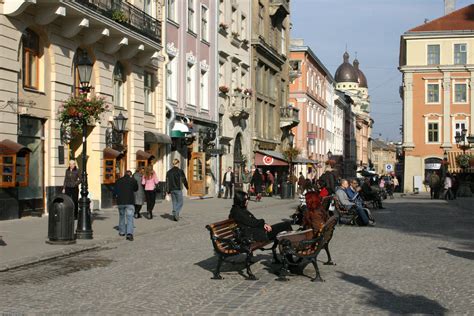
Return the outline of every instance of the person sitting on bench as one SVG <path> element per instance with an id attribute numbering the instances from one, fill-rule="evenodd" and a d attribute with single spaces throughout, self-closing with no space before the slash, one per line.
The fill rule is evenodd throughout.
<path id="1" fill-rule="evenodd" d="M 347 210 L 354 208 L 356 211 L 359 217 L 361 226 L 365 226 L 369 224 L 369 219 L 363 207 L 359 206 L 355 203 L 350 201 L 350 200 L 346 192 L 349 186 L 349 184 L 348 180 L 344 179 L 341 180 L 341 185 L 336 191 L 336 195 L 339 201 L 343 207 Z"/>
<path id="2" fill-rule="evenodd" d="M 282 222 L 269 226 L 264 219 L 257 219 L 247 208 L 249 198 L 247 193 L 239 190 L 234 193 L 233 205 L 230 211 L 229 218 L 235 220 L 242 233 L 242 237 L 247 238 L 253 241 L 276 241 L 277 234 L 283 231 L 293 231 L 290 222 Z"/>
<path id="3" fill-rule="evenodd" d="M 373 190 L 370 184 L 370 178 L 366 177 L 368 178 L 365 178 L 362 187 L 363 198 L 367 201 L 375 201 L 379 209 L 384 209 L 384 208 L 382 204 L 382 200 L 380 196 L 377 192 Z"/>
<path id="4" fill-rule="evenodd" d="M 306 194 L 306 201 L 307 209 L 304 215 L 303 220 L 303 229 L 313 229 L 313 233 L 314 237 L 317 237 L 321 229 L 324 225 L 328 219 L 328 215 L 322 205 L 319 193 L 314 191 Z"/>

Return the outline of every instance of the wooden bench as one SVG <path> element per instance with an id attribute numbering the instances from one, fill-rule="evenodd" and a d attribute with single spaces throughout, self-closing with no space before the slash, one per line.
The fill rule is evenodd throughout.
<path id="1" fill-rule="evenodd" d="M 279 240 L 279 248 L 283 263 L 278 280 L 286 281 L 288 280 L 287 275 L 288 265 L 298 264 L 303 260 L 308 260 L 313 264 L 316 274 L 312 281 L 324 281 L 321 277 L 317 263 L 317 257 L 322 249 L 326 249 L 328 256 L 328 260 L 327 264 L 333 265 L 334 264 L 331 260 L 328 247 L 327 248 L 329 242 L 332 238 L 335 227 L 338 220 L 337 216 L 331 216 L 319 233 L 315 238 L 312 238 L 314 232 L 302 231 L 301 234 L 301 240 L 296 237 L 297 234 L 292 234 L 287 237 L 283 236 L 277 237 Z M 289 255 L 301 260 L 296 260 L 295 263 L 288 261 Z"/>
<path id="2" fill-rule="evenodd" d="M 277 262 L 276 252 L 277 242 L 274 242 L 272 248 L 266 249 L 264 247 L 272 243 L 272 241 L 257 242 L 238 238 L 238 226 L 234 219 L 228 219 L 223 221 L 217 222 L 206 226 L 210 233 L 210 238 L 216 254 L 218 256 L 218 260 L 216 270 L 214 271 L 212 279 L 223 279 L 220 273 L 221 266 L 224 260 L 229 257 L 245 253 L 246 257 L 245 263 L 248 276 L 248 279 L 255 280 L 257 279 L 250 269 L 251 261 L 254 251 L 258 249 L 265 250 L 272 250 L 274 258 Z"/>
<path id="3" fill-rule="evenodd" d="M 354 208 L 346 209 L 341 203 L 338 199 L 336 195 L 334 195 L 333 199 L 336 213 L 339 218 L 339 222 L 342 218 L 346 218 L 351 225 L 355 224 L 356 218 L 357 220 L 358 215 Z"/>

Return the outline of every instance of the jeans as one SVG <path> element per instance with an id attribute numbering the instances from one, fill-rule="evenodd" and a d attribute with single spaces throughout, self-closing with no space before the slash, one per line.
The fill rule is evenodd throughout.
<path id="1" fill-rule="evenodd" d="M 233 186 L 231 182 L 226 182 L 224 183 L 225 187 L 225 193 L 224 197 L 225 199 L 229 196 L 227 195 L 230 194 L 230 198 L 232 199 L 232 188 Z"/>
<path id="2" fill-rule="evenodd" d="M 122 234 L 133 235 L 134 231 L 134 211 L 135 213 L 134 205 L 118 205 L 119 213 L 119 233 Z M 127 223 L 125 223 L 125 217 L 127 217 Z"/>
<path id="3" fill-rule="evenodd" d="M 173 190 L 170 192 L 171 194 L 173 208 L 172 215 L 175 216 L 179 216 L 182 208 L 183 206 L 183 195 L 182 190 Z"/>
<path id="4" fill-rule="evenodd" d="M 359 220 L 359 224 L 360 222 L 361 226 L 365 226 L 368 225 L 369 221 L 369 219 L 365 211 L 362 206 L 356 205 L 355 208 L 358 214 Z"/>

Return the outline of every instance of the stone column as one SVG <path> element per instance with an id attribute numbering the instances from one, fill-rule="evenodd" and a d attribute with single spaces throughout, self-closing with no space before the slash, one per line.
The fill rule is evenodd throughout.
<path id="1" fill-rule="evenodd" d="M 450 108 L 451 102 L 451 83 L 450 72 L 444 72 L 443 75 L 443 120 L 443 142 L 441 146 L 444 149 L 449 149 L 452 147 L 451 140 Z"/>
<path id="2" fill-rule="evenodd" d="M 474 71 L 471 71 L 470 74 L 470 80 L 469 84 L 470 92 L 470 119 L 469 130 L 470 130 L 469 134 L 474 134 Z"/>
<path id="3" fill-rule="evenodd" d="M 414 147 L 413 138 L 413 73 L 404 73 L 404 78 L 403 85 L 404 89 L 403 102 L 403 137 L 403 147 L 406 149 L 411 149 Z"/>

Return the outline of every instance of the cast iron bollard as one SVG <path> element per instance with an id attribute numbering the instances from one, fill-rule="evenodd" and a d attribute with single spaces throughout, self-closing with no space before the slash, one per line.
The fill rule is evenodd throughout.
<path id="1" fill-rule="evenodd" d="M 54 197 L 49 207 L 49 215 L 48 236 L 49 240 L 45 243 L 54 244 L 71 244 L 76 243 L 74 231 L 74 203 L 70 197 L 64 194 L 59 194 Z"/>

